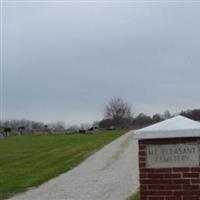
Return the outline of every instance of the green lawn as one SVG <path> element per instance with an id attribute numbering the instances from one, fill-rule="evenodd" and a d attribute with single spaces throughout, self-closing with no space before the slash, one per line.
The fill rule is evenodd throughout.
<path id="1" fill-rule="evenodd" d="M 78 134 L 74 135 L 61 135 L 39 136 L 21 136 L 11 137 L 0 141 L 0 199 L 4 199 L 15 194 L 16 193 L 24 191 L 28 188 L 39 185 L 47 180 L 71 169 L 78 164 L 83 160 L 98 150 L 106 144 L 125 133 L 127 131 L 121 130 L 115 131 L 104 131 L 98 132 L 94 134 L 88 135 L 82 135 Z"/>
<path id="2" fill-rule="evenodd" d="M 140 199 L 139 195 L 140 197 L 139 193 L 137 193 L 135 194 L 129 198 L 127 199 L 130 200 L 139 200 Z"/>

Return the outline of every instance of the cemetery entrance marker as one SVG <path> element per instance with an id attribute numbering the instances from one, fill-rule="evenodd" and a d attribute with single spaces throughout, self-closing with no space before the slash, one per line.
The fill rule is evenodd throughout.
<path id="1" fill-rule="evenodd" d="M 171 144 L 165 145 L 167 144 L 161 145 L 146 145 L 146 167 L 149 168 L 160 168 L 181 167 L 198 167 L 199 165 L 199 147 L 198 143 L 188 143 L 184 144 Z"/>
<path id="2" fill-rule="evenodd" d="M 139 158 L 140 180 L 140 190 L 141 200 L 200 200 L 200 123 L 181 116 L 178 116 L 140 130 L 136 131 L 135 138 L 139 140 Z"/>

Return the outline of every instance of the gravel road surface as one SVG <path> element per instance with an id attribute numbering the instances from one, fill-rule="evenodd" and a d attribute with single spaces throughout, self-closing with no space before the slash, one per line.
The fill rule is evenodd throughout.
<path id="1" fill-rule="evenodd" d="M 95 154 L 88 158 L 81 164 L 72 170 L 57 177 L 47 182 L 36 188 L 10 198 L 10 200 L 124 200 L 137 190 L 139 185 L 138 168 L 138 148 L 137 141 L 133 139 L 133 132 L 130 131 L 113 142 L 109 144 Z"/>

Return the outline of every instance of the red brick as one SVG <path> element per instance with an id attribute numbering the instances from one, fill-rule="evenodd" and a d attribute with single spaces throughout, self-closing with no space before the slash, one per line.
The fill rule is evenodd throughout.
<path id="1" fill-rule="evenodd" d="M 191 168 L 191 170 L 189 171 L 194 172 L 200 172 L 200 167 L 198 168 Z"/>
<path id="2" fill-rule="evenodd" d="M 170 168 L 159 168 L 161 169 L 156 169 L 156 173 L 172 173 L 172 169 Z"/>
<path id="3" fill-rule="evenodd" d="M 158 191 L 153 190 L 149 191 L 143 191 L 144 196 L 145 195 L 154 196 L 162 196 L 171 195 L 174 193 L 171 191 Z"/>
<path id="4" fill-rule="evenodd" d="M 183 196 L 182 200 L 199 200 L 199 196 Z"/>
<path id="5" fill-rule="evenodd" d="M 165 178 L 169 179 L 168 178 L 172 179 L 177 178 L 181 178 L 181 174 L 179 173 L 174 173 L 176 174 L 170 173 L 172 174 L 164 174 L 164 178 Z"/>
<path id="6" fill-rule="evenodd" d="M 189 172 L 190 170 L 190 168 L 173 168 L 173 172 Z"/>
<path id="7" fill-rule="evenodd" d="M 199 185 L 192 185 L 186 184 L 188 185 L 183 185 L 183 190 L 198 190 L 200 187 Z"/>
<path id="8" fill-rule="evenodd" d="M 139 157 L 139 162 L 145 162 L 146 158 L 145 160 L 145 157 Z"/>
<path id="9" fill-rule="evenodd" d="M 145 163 L 146 159 L 146 155 L 145 150 L 147 144 L 175 144 L 191 142 L 197 141 L 197 138 L 175 138 L 173 139 L 167 139 L 145 140 L 139 141 L 139 145 L 140 151 L 139 149 L 140 180 L 140 186 L 141 196 L 140 200 L 200 200 L 200 167 L 196 167 L 190 168 L 192 167 L 166 168 L 157 169 L 151 168 L 146 168 Z"/>
<path id="10" fill-rule="evenodd" d="M 165 197 L 149 197 L 148 200 L 165 200 Z"/>
<path id="11" fill-rule="evenodd" d="M 156 169 L 148 168 L 140 168 L 140 173 L 156 173 Z"/>
<path id="12" fill-rule="evenodd" d="M 167 184 L 172 184 L 172 180 L 167 179 L 169 180 L 163 179 L 155 179 L 157 180 L 151 179 L 141 179 L 140 182 L 142 184 L 147 184 L 151 185 L 152 184 L 160 184 L 158 185 Z"/>
<path id="13" fill-rule="evenodd" d="M 139 151 L 139 157 L 143 156 L 144 158 L 146 156 L 146 152 L 144 151 Z"/>
<path id="14" fill-rule="evenodd" d="M 149 173 L 148 176 L 148 178 L 153 179 L 163 179 L 164 177 L 164 175 L 162 174 L 153 173 Z"/>
<path id="15" fill-rule="evenodd" d="M 185 190 L 187 191 L 173 191 L 174 196 L 175 195 L 182 196 L 196 196 L 200 195 L 200 191 L 196 190 L 195 191 L 189 190 L 190 191 Z"/>
<path id="16" fill-rule="evenodd" d="M 186 178 L 199 178 L 199 173 L 183 173 L 183 177 Z"/>
<path id="17" fill-rule="evenodd" d="M 192 184 L 199 184 L 200 186 L 200 179 L 192 179 L 190 180 Z"/>
<path id="18" fill-rule="evenodd" d="M 144 179 L 148 178 L 148 174 L 146 173 L 140 173 L 140 179 Z"/>
<path id="19" fill-rule="evenodd" d="M 148 190 L 148 186 L 146 185 L 140 185 L 140 190 Z"/>
<path id="20" fill-rule="evenodd" d="M 145 150 L 146 149 L 146 145 L 144 144 L 139 144 L 139 150 Z"/>
<path id="21" fill-rule="evenodd" d="M 139 167 L 141 168 L 146 166 L 145 162 L 139 162 Z"/>
<path id="22" fill-rule="evenodd" d="M 190 184 L 190 179 L 174 179 L 173 181 L 172 179 L 172 184 Z"/>
<path id="23" fill-rule="evenodd" d="M 167 190 L 181 190 L 182 189 L 182 185 L 180 184 L 174 185 L 176 184 L 171 184 L 173 185 L 166 185 L 165 188 Z"/>
<path id="24" fill-rule="evenodd" d="M 165 197 L 165 200 L 182 200 L 182 197 L 178 197 L 173 196 L 169 197 Z"/>
<path id="25" fill-rule="evenodd" d="M 165 190 L 165 185 L 148 185 L 148 189 L 151 190 Z"/>

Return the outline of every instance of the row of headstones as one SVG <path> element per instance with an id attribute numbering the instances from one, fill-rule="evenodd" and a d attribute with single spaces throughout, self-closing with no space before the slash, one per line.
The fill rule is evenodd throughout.
<path id="1" fill-rule="evenodd" d="M 0 139 L 2 139 L 6 137 L 9 137 L 11 134 L 11 130 L 12 132 L 11 128 L 7 127 L 6 128 L 5 127 L 1 133 L 0 131 Z M 26 130 L 25 127 L 19 127 L 17 131 L 17 134 L 20 135 L 29 135 L 30 133 L 30 131 Z"/>
<path id="2" fill-rule="evenodd" d="M 2 132 L 0 132 L 0 139 L 2 139 L 6 137 L 10 136 L 11 130 L 11 128 L 6 128 L 8 127 L 4 128 Z"/>

